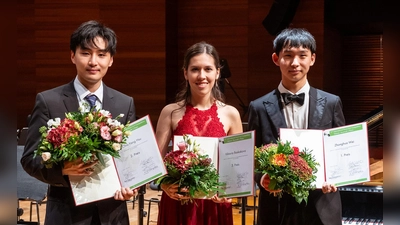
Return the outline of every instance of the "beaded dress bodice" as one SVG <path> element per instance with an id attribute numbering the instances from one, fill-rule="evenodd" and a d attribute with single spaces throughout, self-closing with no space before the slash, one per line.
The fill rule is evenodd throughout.
<path id="1" fill-rule="evenodd" d="M 223 125 L 220 121 L 217 112 L 218 107 L 215 102 L 209 109 L 205 110 L 201 110 L 194 108 L 191 104 L 187 104 L 184 116 L 182 118 L 178 123 L 177 127 L 174 132 L 174 135 L 190 134 L 194 136 L 213 137 L 222 137 L 227 135 L 224 130 Z"/>

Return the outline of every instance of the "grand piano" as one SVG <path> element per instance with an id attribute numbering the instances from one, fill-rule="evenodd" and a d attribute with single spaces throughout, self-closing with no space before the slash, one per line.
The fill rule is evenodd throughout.
<path id="1" fill-rule="evenodd" d="M 342 224 L 351 225 L 378 225 L 383 224 L 383 159 L 381 139 L 383 138 L 383 106 L 372 111 L 361 120 L 367 122 L 370 145 L 370 158 L 371 180 L 372 181 L 354 185 L 343 186 L 338 188 L 341 194 L 342 206 Z"/>

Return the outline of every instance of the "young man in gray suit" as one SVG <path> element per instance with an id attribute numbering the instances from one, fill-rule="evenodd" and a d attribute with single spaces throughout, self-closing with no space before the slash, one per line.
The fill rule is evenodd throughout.
<path id="1" fill-rule="evenodd" d="M 263 96 L 249 103 L 249 117 L 248 126 L 249 130 L 255 130 L 257 146 L 277 141 L 279 137 L 279 128 L 326 129 L 345 125 L 345 120 L 342 110 L 342 104 L 339 97 L 310 86 L 307 79 L 307 75 L 310 68 L 315 63 L 316 55 L 316 43 L 314 38 L 306 29 L 289 28 L 282 31 L 273 42 L 274 53 L 272 55 L 272 60 L 280 69 L 282 78 L 278 88 Z M 334 185 L 324 183 L 323 188 L 311 191 L 308 200 L 308 204 L 303 203 L 297 203 L 293 197 L 285 193 L 280 199 L 272 194 L 273 190 L 268 190 L 269 179 L 268 175 L 255 173 L 255 180 L 260 188 L 257 225 L 342 225 L 342 212 L 340 194 Z"/>
<path id="2" fill-rule="evenodd" d="M 31 114 L 27 139 L 21 162 L 24 169 L 32 176 L 44 182 L 49 184 L 46 209 L 45 225 L 107 225 L 112 224 L 129 225 L 129 219 L 126 202 L 110 198 L 82 205 L 76 207 L 70 186 L 68 175 L 88 176 L 92 173 L 91 169 L 97 162 L 83 164 L 82 160 L 71 162 L 65 162 L 61 165 L 55 165 L 49 169 L 42 164 L 42 157 L 33 157 L 41 137 L 39 128 L 47 125 L 47 121 L 58 117 L 64 120 L 66 112 L 76 111 L 86 99 L 87 95 L 95 95 L 94 102 L 96 108 L 108 110 L 113 115 L 125 114 L 119 121 L 124 124 L 135 121 L 135 108 L 133 98 L 106 86 L 102 80 L 112 65 L 117 43 L 116 36 L 113 30 L 96 21 L 89 21 L 80 25 L 72 34 L 70 39 L 71 61 L 76 66 L 77 76 L 69 83 L 37 94 L 35 105 Z"/>

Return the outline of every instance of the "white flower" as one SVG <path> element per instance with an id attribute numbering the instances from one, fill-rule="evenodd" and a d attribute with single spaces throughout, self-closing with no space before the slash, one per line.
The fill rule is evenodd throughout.
<path id="1" fill-rule="evenodd" d="M 43 161 L 47 161 L 48 160 L 51 158 L 51 153 L 49 152 L 44 152 L 43 151 L 42 156 Z"/>
<path id="2" fill-rule="evenodd" d="M 107 124 L 111 125 L 109 126 L 113 126 L 117 127 L 121 126 L 121 123 L 117 120 L 109 118 L 108 117 Z"/>
<path id="3" fill-rule="evenodd" d="M 194 152 L 196 152 L 201 155 L 206 155 L 207 154 L 205 150 L 199 146 L 195 146 L 194 148 Z"/>
<path id="4" fill-rule="evenodd" d="M 89 105 L 85 100 L 84 102 L 83 100 L 79 102 L 79 106 L 78 111 L 82 113 L 90 111 L 90 109 Z"/>
<path id="5" fill-rule="evenodd" d="M 60 118 L 56 118 L 53 120 L 54 119 L 50 119 L 47 123 L 48 127 L 55 127 L 59 126 L 61 122 Z"/>
<path id="6" fill-rule="evenodd" d="M 103 116 L 108 117 L 112 114 L 108 111 L 106 110 L 101 109 L 103 110 L 100 110 L 100 112 Z"/>
<path id="7" fill-rule="evenodd" d="M 121 148 L 122 147 L 121 144 L 117 143 L 113 143 L 112 146 L 112 147 L 115 151 L 119 151 Z"/>

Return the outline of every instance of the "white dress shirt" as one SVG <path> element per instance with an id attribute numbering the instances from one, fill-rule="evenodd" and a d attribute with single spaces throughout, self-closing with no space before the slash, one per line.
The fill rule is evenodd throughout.
<path id="1" fill-rule="evenodd" d="M 286 122 L 288 128 L 294 128 L 307 129 L 308 127 L 309 102 L 309 94 L 310 86 L 307 80 L 306 83 L 297 93 L 293 93 L 286 89 L 282 84 L 282 82 L 279 84 L 278 89 L 281 93 L 285 93 L 296 94 L 305 93 L 304 99 L 304 103 L 305 104 L 301 105 L 296 102 L 292 102 L 287 105 L 285 105 L 285 104 L 282 97 L 281 96 L 281 100 L 283 104 L 283 109 L 284 115 Z"/>
<path id="2" fill-rule="evenodd" d="M 86 96 L 90 94 L 92 94 L 96 95 L 97 98 L 96 103 L 96 109 L 102 109 L 103 95 L 103 82 L 101 82 L 100 86 L 96 91 L 92 93 L 79 81 L 78 77 L 76 77 L 74 81 L 74 87 L 76 91 L 78 100 L 79 102 L 79 107 L 83 109 L 84 112 L 87 112 L 91 109 L 88 107 L 84 107 L 86 106 L 82 103 L 88 103 L 85 99 Z"/>

